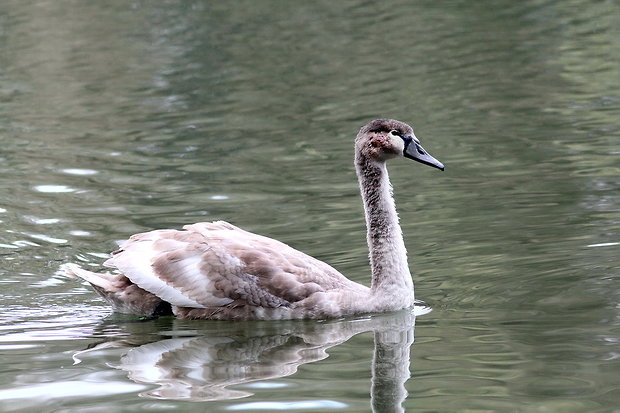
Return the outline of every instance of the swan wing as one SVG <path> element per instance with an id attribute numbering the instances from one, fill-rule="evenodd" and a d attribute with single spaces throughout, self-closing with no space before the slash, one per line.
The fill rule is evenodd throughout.
<path id="1" fill-rule="evenodd" d="M 249 232 L 222 221 L 210 223 L 199 223 L 185 226 L 183 231 L 171 230 L 157 230 L 132 236 L 105 264 L 118 269 L 134 283 L 175 306 L 201 308 L 226 306 L 234 302 L 267 308 L 287 306 L 317 292 L 357 286 L 330 266 L 278 241 Z"/>

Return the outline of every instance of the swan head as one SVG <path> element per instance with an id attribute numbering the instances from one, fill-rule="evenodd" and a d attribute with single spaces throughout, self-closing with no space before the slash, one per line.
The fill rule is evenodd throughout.
<path id="1" fill-rule="evenodd" d="M 384 162 L 390 159 L 398 157 L 405 157 L 439 169 L 444 171 L 444 165 L 423 149 L 411 126 L 403 122 L 392 119 L 378 119 L 372 121 L 360 129 L 356 139 L 356 152 L 361 155 L 379 162 Z"/>

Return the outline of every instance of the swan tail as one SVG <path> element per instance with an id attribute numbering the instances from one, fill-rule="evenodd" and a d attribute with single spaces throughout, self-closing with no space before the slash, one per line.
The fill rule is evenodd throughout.
<path id="1" fill-rule="evenodd" d="M 99 273 L 86 270 L 76 265 L 67 265 L 64 269 L 64 274 L 71 278 L 81 279 L 87 281 L 99 295 L 103 297 L 113 308 L 117 312 L 129 314 L 133 314 L 148 317 L 155 317 L 169 315 L 173 314 L 171 305 L 155 295 L 141 288 L 137 285 L 131 282 L 125 275 L 118 273 Z"/>

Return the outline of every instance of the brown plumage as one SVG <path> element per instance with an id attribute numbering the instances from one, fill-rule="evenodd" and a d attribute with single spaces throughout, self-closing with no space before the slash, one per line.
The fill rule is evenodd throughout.
<path id="1" fill-rule="evenodd" d="M 393 200 L 385 162 L 395 157 L 404 156 L 441 169 L 443 165 L 422 150 L 409 125 L 394 120 L 380 119 L 370 123 L 361 129 L 356 139 L 355 163 L 365 208 L 372 273 L 372 283 L 370 288 L 349 280 L 329 265 L 275 240 L 248 232 L 223 221 L 187 225 L 181 230 L 159 230 L 133 235 L 104 264 L 117 270 L 119 274 L 99 274 L 72 265 L 67 274 L 87 280 L 117 311 L 150 316 L 173 314 L 179 318 L 224 319 L 270 319 L 325 318 L 367 312 L 396 310 L 413 305 L 413 285 L 407 264 L 406 252 Z"/>

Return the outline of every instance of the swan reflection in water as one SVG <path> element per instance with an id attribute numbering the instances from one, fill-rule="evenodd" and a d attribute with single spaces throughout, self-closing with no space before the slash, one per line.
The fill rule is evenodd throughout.
<path id="1" fill-rule="evenodd" d="M 146 334 L 142 330 L 150 325 L 158 327 L 150 322 L 123 323 L 123 328 L 132 334 L 132 339 L 106 342 L 75 354 L 74 359 L 79 362 L 84 353 L 111 347 L 131 347 L 114 367 L 124 370 L 132 381 L 159 386 L 139 394 L 144 397 L 191 401 L 227 400 L 251 396 L 252 392 L 233 388 L 238 385 L 289 376 L 295 373 L 299 366 L 328 358 L 327 349 L 343 343 L 359 333 L 374 332 L 374 354 L 372 362 L 371 394 L 373 411 L 403 411 L 402 404 L 407 395 L 405 384 L 409 377 L 410 348 L 414 340 L 415 315 L 425 311 L 425 307 L 416 307 L 416 310 L 403 310 L 398 312 L 337 320 L 317 321 L 255 322 L 237 322 L 233 323 L 213 322 L 200 323 L 200 330 L 187 330 L 191 323 L 171 319 L 172 331 Z M 137 344 L 136 339 L 146 341 L 157 339 L 159 333 L 172 338 Z"/>

